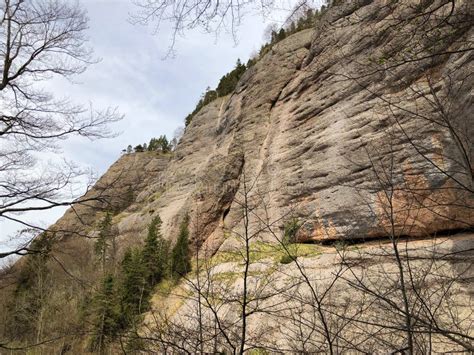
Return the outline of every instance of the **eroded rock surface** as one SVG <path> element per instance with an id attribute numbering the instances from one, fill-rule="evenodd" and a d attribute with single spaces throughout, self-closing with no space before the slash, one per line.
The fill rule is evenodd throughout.
<path id="1" fill-rule="evenodd" d="M 281 264 L 279 256 L 286 254 L 279 246 L 268 246 L 252 259 L 247 280 L 248 311 L 246 348 L 274 349 L 270 353 L 384 353 L 407 346 L 402 331 L 404 322 L 402 297 L 397 264 L 391 243 L 385 242 L 338 248 L 301 244 L 290 251 L 297 261 Z M 454 237 L 411 241 L 405 240 L 399 243 L 404 268 L 411 271 L 410 285 L 416 284 L 416 292 L 410 287 L 408 292 L 420 335 L 416 334 L 418 353 L 425 353 L 424 342 L 433 353 L 462 351 L 470 347 L 468 337 L 473 335 L 472 318 L 472 280 L 474 269 L 470 261 L 474 240 L 472 234 L 461 234 Z M 164 296 L 159 291 L 153 301 L 154 305 L 145 319 L 144 333 L 148 339 L 158 339 L 150 348 L 163 349 L 167 342 L 179 345 L 192 352 L 193 346 L 197 347 L 201 325 L 204 340 L 204 352 L 215 353 L 215 346 L 223 352 L 232 352 L 231 346 L 238 344 L 241 327 L 241 302 L 244 292 L 243 284 L 244 264 L 239 254 L 232 254 L 233 261 L 221 262 L 203 266 L 200 274 L 195 274 Z M 425 338 L 422 329 L 432 321 L 432 316 L 439 329 Z M 196 285 L 200 285 L 201 309 Z M 435 312 L 430 315 L 424 313 L 423 307 Z M 166 331 L 162 332 L 161 324 L 167 324 Z M 464 338 L 451 335 L 468 334 Z M 334 339 L 330 349 L 328 339 Z M 326 328 L 331 336 L 326 337 Z"/>
<path id="2" fill-rule="evenodd" d="M 396 331 L 376 340 L 379 326 L 393 315 L 398 330 L 403 329 L 400 306 L 401 295 L 393 251 L 378 242 L 405 238 L 406 268 L 411 262 L 419 279 L 410 282 L 414 293 L 419 288 L 424 294 L 412 294 L 417 308 L 427 296 L 442 305 L 436 351 L 472 349 L 453 339 L 455 347 L 447 348 L 440 334 L 458 327 L 472 338 L 472 249 L 473 235 L 450 236 L 473 228 L 473 125 L 472 112 L 474 80 L 473 70 L 474 2 L 468 0 L 454 1 L 403 1 L 355 0 L 331 7 L 322 17 L 316 28 L 295 33 L 277 44 L 243 75 L 234 93 L 209 103 L 193 118 L 175 152 L 164 155 L 153 151 L 123 155 L 82 199 L 84 203 L 70 210 L 52 227 L 63 240 L 55 246 L 61 267 L 75 272 L 72 276 L 84 282 L 99 277 L 92 244 L 106 210 L 113 213 L 113 235 L 118 247 L 117 261 L 125 248 L 141 244 L 151 220 L 158 215 L 163 219 L 162 235 L 174 242 L 181 221 L 189 215 L 192 242 L 214 256 L 209 275 L 216 278 L 217 296 L 234 295 L 234 303 L 239 305 L 242 289 L 242 259 L 222 257 L 222 253 L 236 253 L 242 257 L 242 237 L 250 232 L 253 248 L 249 270 L 251 288 L 265 300 L 257 305 L 267 309 L 251 318 L 248 331 L 255 345 L 304 352 L 328 352 L 319 336 L 313 338 L 314 324 L 319 323 L 310 284 L 325 287 L 338 277 L 324 306 L 335 333 L 344 334 L 344 349 L 356 349 L 365 333 L 360 329 L 374 318 L 379 324 L 370 329 L 362 353 L 392 352 L 401 349 L 404 341 Z M 194 330 L 195 293 L 183 281 L 177 294 L 164 299 L 156 295 L 152 312 L 164 311 L 164 316 Z M 299 227 L 295 237 L 299 242 L 338 243 L 377 240 L 375 246 L 344 248 L 344 259 L 339 249 L 314 244 L 292 243 L 306 252 L 296 256 L 309 278 L 305 280 L 297 264 L 278 249 L 287 224 L 294 220 Z M 388 311 L 378 297 L 372 299 L 353 284 L 362 273 L 375 289 L 389 292 L 393 301 Z M 221 315 L 233 328 L 238 322 L 238 309 L 222 301 Z M 350 314 L 357 318 L 355 328 L 341 326 L 341 315 Z M 243 231 L 243 206 L 248 206 L 249 228 Z M 445 233 L 444 239 L 411 240 Z M 383 346 L 386 341 L 399 347 L 389 349 Z M 310 322 L 297 331 L 307 315 Z M 360 311 L 356 307 L 368 307 L 368 313 Z M 290 327 L 280 320 L 292 319 Z M 431 16 L 418 16 L 431 10 Z M 451 315 L 450 305 L 457 305 Z M 304 341 L 314 339 L 315 345 Z"/>
<path id="3" fill-rule="evenodd" d="M 369 0 L 348 2 L 333 7 L 323 16 L 316 29 L 299 32 L 283 40 L 246 72 L 234 92 L 207 105 L 193 119 L 172 157 L 152 156 L 144 152 L 122 157 L 101 180 L 113 180 L 119 173 L 117 169 L 132 171 L 130 177 L 139 182 L 133 185 L 133 200 L 115 221 L 120 239 L 143 235 L 150 220 L 159 213 L 163 221 L 163 232 L 170 239 L 175 238 L 178 224 L 189 213 L 193 238 L 200 245 L 205 244 L 212 253 L 226 243 L 226 230 L 238 229 L 242 218 L 241 203 L 245 191 L 244 180 L 261 202 L 256 211 L 270 221 L 278 221 L 281 230 L 290 215 L 298 219 L 302 225 L 297 237 L 301 240 L 317 241 L 382 237 L 394 232 L 398 235 L 417 236 L 472 228 L 472 146 L 470 139 L 473 135 L 472 109 L 473 69 L 472 52 L 465 49 L 473 44 L 473 2 L 461 1 L 454 9 L 431 2 L 416 7 L 409 1 L 394 4 Z M 75 214 L 69 211 L 58 225 L 76 223 Z M 417 13 L 432 8 L 436 16 L 417 20 Z M 458 140 L 446 126 L 446 118 L 462 135 Z M 387 206 L 391 206 L 395 216 L 392 222 L 387 217 Z M 77 209 L 79 217 L 91 211 Z M 389 202 L 385 191 L 393 189 Z M 433 35 L 426 28 L 437 28 Z M 450 14 L 450 22 L 441 19 Z M 432 50 L 443 55 L 431 56 Z"/>

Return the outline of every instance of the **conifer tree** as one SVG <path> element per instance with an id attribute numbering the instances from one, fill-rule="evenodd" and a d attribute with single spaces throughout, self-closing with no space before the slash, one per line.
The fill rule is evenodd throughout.
<path id="1" fill-rule="evenodd" d="M 120 328 L 120 323 L 119 319 L 120 315 L 120 311 L 116 293 L 115 280 L 111 274 L 107 274 L 104 278 L 100 287 L 93 300 L 92 315 L 93 313 L 91 348 L 92 351 L 96 351 L 100 354 L 104 354 L 106 351 L 107 344 L 116 336 Z"/>
<path id="2" fill-rule="evenodd" d="M 282 27 L 278 33 L 277 37 L 277 41 L 281 41 L 282 40 L 286 37 L 286 33 L 284 29 Z"/>
<path id="3" fill-rule="evenodd" d="M 166 275 L 168 267 L 169 251 L 169 243 L 163 237 L 160 230 L 162 221 L 159 216 L 155 216 L 149 226 L 148 229 L 148 233 L 143 250 L 143 260 L 147 275 L 147 282 L 150 287 L 152 287 L 162 280 Z"/>
<path id="4" fill-rule="evenodd" d="M 166 153 L 169 152 L 171 149 L 171 147 L 166 135 L 162 135 L 158 138 L 157 142 L 158 146 L 157 145 L 157 149 L 163 151 L 161 152 Z"/>
<path id="5" fill-rule="evenodd" d="M 158 143 L 156 138 L 151 138 L 148 145 L 148 151 L 152 151 L 157 150 L 157 143 Z"/>
<path id="6" fill-rule="evenodd" d="M 99 225 L 99 234 L 94 246 L 95 252 L 99 259 L 103 273 L 105 271 L 106 267 L 109 250 L 111 246 L 113 247 L 114 245 L 110 245 L 113 243 L 112 238 L 112 215 L 108 211 L 102 220 Z"/>
<path id="7" fill-rule="evenodd" d="M 123 326 L 125 327 L 133 321 L 135 316 L 146 310 L 148 305 L 149 289 L 146 281 L 147 271 L 143 259 L 143 255 L 140 249 L 128 249 L 124 255 L 121 266 L 121 273 L 122 281 L 120 291 L 121 309 Z"/>
<path id="8" fill-rule="evenodd" d="M 172 251 L 172 270 L 173 276 L 178 277 L 182 276 L 191 271 L 191 263 L 189 243 L 188 216 L 186 216 L 180 226 L 180 230 L 177 241 Z"/>

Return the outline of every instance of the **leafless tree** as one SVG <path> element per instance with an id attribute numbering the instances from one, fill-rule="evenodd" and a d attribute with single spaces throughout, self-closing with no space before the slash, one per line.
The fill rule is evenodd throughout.
<path id="1" fill-rule="evenodd" d="M 324 1 L 316 0 L 301 0 L 295 7 L 283 0 L 259 0 L 253 1 L 231 0 L 222 1 L 192 0 L 175 1 L 169 0 L 132 0 L 137 7 L 137 11 L 131 18 L 132 23 L 153 26 L 154 32 L 158 33 L 166 23 L 171 26 L 171 34 L 170 53 L 174 52 L 177 37 L 187 31 L 195 29 L 200 29 L 216 35 L 222 32 L 229 32 L 237 42 L 237 32 L 244 18 L 252 14 L 259 14 L 265 19 L 276 11 L 287 12 L 289 16 L 308 6 L 317 7 L 322 5 Z"/>
<path id="2" fill-rule="evenodd" d="M 463 288 L 472 267 L 472 254 L 450 250 L 440 238 L 430 238 L 426 248 L 416 247 L 406 238 L 418 225 L 426 209 L 443 220 L 451 218 L 444 211 L 445 207 L 471 208 L 468 202 L 472 195 L 472 147 L 470 127 L 457 120 L 471 105 L 456 101 L 457 95 L 472 87 L 471 75 L 459 77 L 459 70 L 447 72 L 440 78 L 435 75 L 421 75 L 415 83 L 398 81 L 406 89 L 403 97 L 398 99 L 374 92 L 366 83 L 381 74 L 400 76 L 394 69 L 427 59 L 423 49 L 412 58 L 405 57 L 399 62 L 369 66 L 365 76 L 349 76 L 344 79 L 355 81 L 380 99 L 382 110 L 390 115 L 391 126 L 383 132 L 384 145 L 367 143 L 366 156 L 373 178 L 365 188 L 374 200 L 367 201 L 362 193 L 361 199 L 369 208 L 371 215 L 387 242 L 375 242 L 368 248 L 337 247 L 332 266 L 325 272 L 314 273 L 298 253 L 298 244 L 287 242 L 280 230 L 286 216 L 271 221 L 264 196 L 269 192 L 259 190 L 258 177 L 251 181 L 244 168 L 241 176 L 240 189 L 233 201 L 240 224 L 223 230 L 241 246 L 229 252 L 237 279 L 225 283 L 212 260 L 201 254 L 201 245 L 195 244 L 196 265 L 194 270 L 184 277 L 180 287 L 166 297 L 176 302 L 171 311 L 152 312 L 144 334 L 136 337 L 158 347 L 161 352 L 197 353 L 218 352 L 244 353 L 259 348 L 276 352 L 360 352 L 429 353 L 433 351 L 473 351 L 472 322 L 472 307 Z M 252 270 L 260 238 L 265 234 L 271 237 L 274 244 L 288 256 L 288 266 L 272 269 L 270 273 L 254 275 Z M 285 336 L 289 345 L 283 346 L 267 341 L 262 330 L 252 328 L 251 324 L 259 314 L 282 323 L 288 328 Z M 439 127 L 449 139 L 454 150 L 433 152 L 422 134 L 426 125 Z M 441 177 L 450 183 L 441 191 L 455 191 L 454 197 L 447 200 L 430 196 L 435 189 L 420 182 L 417 176 Z M 414 174 L 401 163 L 398 155 L 400 150 L 410 153 L 412 157 L 422 162 L 420 170 Z M 434 7 L 407 19 L 430 23 L 429 18 L 442 18 L 435 13 L 439 2 L 430 2 Z M 194 231 L 199 234 L 203 230 L 197 213 Z M 430 109 L 421 111 L 416 104 L 422 101 Z M 459 50 L 460 62 L 470 64 L 462 58 L 467 50 Z M 443 1 L 444 6 L 457 6 L 455 1 Z M 283 285 L 275 286 L 275 280 L 288 279 Z M 445 47 L 434 56 L 447 56 Z M 411 37 L 409 44 L 422 44 Z M 457 222 L 462 222 L 463 216 L 456 216 Z M 286 272 L 285 267 L 292 268 L 292 274 Z M 454 23 L 448 18 L 441 23 Z M 468 227 L 473 222 L 464 218 Z M 349 234 L 347 240 L 354 241 Z"/>
<path id="3" fill-rule="evenodd" d="M 173 151 L 174 151 L 179 143 L 184 133 L 184 127 L 180 126 L 181 127 L 176 128 L 173 134 L 173 136 L 170 142 L 172 152 Z"/>
<path id="4" fill-rule="evenodd" d="M 80 136 L 95 139 L 114 136 L 105 126 L 122 118 L 113 107 L 102 110 L 75 104 L 66 98 L 57 98 L 40 84 L 56 77 L 71 78 L 83 72 L 94 60 L 85 35 L 87 28 L 87 17 L 84 10 L 77 5 L 67 1 L 43 0 L 2 0 L 0 7 L 1 22 L 0 43 L 1 80 L 0 85 L 1 110 L 0 117 L 0 219 L 16 222 L 28 228 L 37 228 L 38 224 L 30 225 L 22 215 L 27 212 L 48 210 L 57 207 L 87 202 L 77 198 L 83 191 L 84 180 L 88 175 L 87 171 L 59 158 L 60 142 L 71 136 Z M 24 254 L 29 252 L 26 244 L 17 250 L 1 253 L 0 259 L 12 254 Z M 57 163 L 48 163 L 53 157 Z"/>
<path id="5" fill-rule="evenodd" d="M 384 142 L 367 143 L 367 158 L 373 177 L 366 189 L 374 200 L 364 201 L 386 241 L 375 241 L 367 248 L 338 247 L 333 272 L 322 277 L 312 274 L 291 247 L 285 244 L 277 227 L 268 222 L 266 215 L 252 203 L 252 197 L 244 193 L 243 228 L 236 232 L 245 243 L 241 253 L 243 264 L 242 289 L 247 290 L 250 285 L 248 274 L 252 242 L 256 241 L 249 220 L 259 220 L 259 234 L 269 233 L 277 243 L 283 246 L 298 277 L 293 277 L 287 286 L 282 309 L 275 301 L 275 289 L 266 294 L 272 298 L 272 309 L 266 309 L 263 300 L 259 298 L 258 312 L 293 325 L 286 335 L 291 345 L 286 348 L 271 344 L 262 344 L 267 350 L 335 353 L 346 351 L 369 353 L 390 351 L 394 353 L 428 353 L 436 351 L 473 351 L 472 322 L 472 307 L 463 289 L 472 269 L 472 253 L 451 250 L 448 240 L 423 234 L 423 246 L 407 238 L 419 225 L 425 211 L 436 214 L 440 221 L 452 219 L 444 209 L 455 208 L 472 209 L 472 127 L 461 120 L 472 105 L 471 101 L 460 102 L 458 96 L 472 89 L 472 75 L 460 65 L 471 65 L 471 41 L 445 43 L 472 27 L 471 15 L 468 1 L 459 5 L 454 1 L 433 1 L 416 4 L 388 4 L 387 7 L 407 6 L 404 18 L 395 11 L 388 28 L 397 37 L 386 49 L 389 55 L 379 59 L 377 63 L 364 63 L 363 70 L 343 78 L 353 81 L 378 98 L 390 124 L 386 130 L 380 129 Z M 223 340 L 219 345 L 233 354 L 259 347 L 248 335 L 248 326 L 254 310 L 250 293 L 241 293 L 239 312 L 226 319 L 222 310 L 234 299 L 220 295 L 231 295 L 229 288 L 217 287 L 209 267 L 206 277 L 189 289 L 193 296 L 208 307 L 216 332 Z M 196 339 L 196 334 L 183 326 L 189 321 L 202 325 L 202 312 L 190 311 L 191 316 L 180 324 L 173 323 L 173 333 L 180 341 L 173 349 L 193 352 L 197 347 L 189 347 L 189 339 Z M 397 88 L 402 87 L 403 95 L 397 98 L 374 90 L 370 84 L 384 77 Z M 433 149 L 424 134 L 441 130 L 443 137 L 449 137 L 449 150 Z M 419 169 L 414 173 L 401 163 L 400 150 L 419 162 Z M 440 70 L 449 55 L 457 56 L 458 65 L 445 71 Z M 447 180 L 445 187 L 426 186 L 422 178 Z M 455 220 L 472 228 L 472 221 L 459 214 Z M 441 44 L 435 43 L 442 26 L 450 27 L 442 38 Z M 405 72 L 417 73 L 416 80 L 404 79 Z M 199 342 L 218 338 L 210 332 L 209 337 L 201 336 Z M 244 185 L 241 191 L 254 190 L 254 185 Z M 166 345 L 173 343 L 172 336 L 166 339 Z M 207 284 L 212 286 L 205 292 L 203 286 Z M 166 334 L 166 325 L 158 335 Z M 349 234 L 346 240 L 354 241 Z"/>
<path id="6" fill-rule="evenodd" d="M 472 310 L 464 301 L 461 291 L 473 265 L 469 250 L 449 251 L 449 241 L 425 234 L 420 227 L 428 216 L 441 227 L 444 223 L 446 229 L 472 230 L 473 191 L 472 140 L 472 122 L 470 118 L 473 78 L 471 73 L 473 44 L 471 35 L 473 14 L 472 2 L 440 1 L 379 5 L 390 14 L 382 22 L 384 30 L 374 30 L 373 40 L 381 42 L 382 50 L 361 63 L 353 73 L 330 73 L 359 86 L 380 101 L 380 114 L 386 119 L 385 142 L 376 141 L 368 143 L 367 159 L 373 173 L 374 183 L 369 193 L 376 198 L 375 207 L 370 207 L 372 215 L 391 242 L 386 246 L 380 243 L 381 249 L 376 253 L 356 253 L 351 256 L 340 256 L 350 272 L 343 278 L 378 310 L 374 313 L 370 310 L 353 322 L 363 324 L 367 338 L 376 339 L 377 347 L 389 346 L 392 350 L 410 353 L 438 351 L 460 351 L 472 352 L 473 339 L 470 333 Z M 406 237 L 413 234 L 430 238 L 432 246 L 423 248 L 411 247 Z M 376 271 L 368 269 L 368 260 L 381 263 L 384 258 L 392 264 L 380 264 Z M 390 41 L 383 41 L 383 34 L 390 32 Z M 346 24 L 357 20 L 357 12 Z M 375 204 L 362 198 L 368 206 Z M 460 265 L 456 273 L 454 265 Z M 380 85 L 375 85 L 381 78 Z"/>
<path id="7" fill-rule="evenodd" d="M 368 149 L 368 157 L 373 171 L 374 183 L 370 188 L 376 197 L 373 217 L 384 231 L 390 243 L 376 242 L 376 249 L 346 250 L 339 252 L 341 263 L 346 269 L 342 278 L 348 287 L 353 289 L 353 302 L 366 310 L 356 317 L 348 317 L 348 313 L 339 313 L 339 317 L 352 323 L 351 329 L 355 324 L 359 334 L 367 339 L 367 343 L 360 346 L 365 351 L 388 348 L 392 351 L 405 352 L 409 354 L 436 351 L 473 351 L 473 339 L 470 334 L 472 310 L 464 301 L 463 284 L 468 279 L 472 265 L 471 254 L 464 248 L 453 252 L 449 239 L 426 236 L 421 245 L 411 244 L 406 237 L 420 220 L 419 210 L 425 207 L 419 205 L 419 188 L 409 179 L 404 178 L 403 167 L 397 165 L 394 151 L 396 136 L 386 133 L 392 140 L 386 144 L 388 150 L 385 156 L 375 158 Z M 369 304 L 371 308 L 365 308 L 364 304 Z"/>
<path id="8" fill-rule="evenodd" d="M 194 270 L 184 277 L 181 283 L 169 297 L 180 304 L 180 309 L 170 314 L 170 309 L 154 310 L 151 315 L 153 322 L 146 323 L 146 340 L 150 341 L 151 347 L 156 346 L 163 350 L 193 353 L 228 352 L 236 354 L 242 354 L 256 348 L 265 347 L 263 329 L 250 328 L 250 321 L 262 314 L 271 314 L 279 308 L 281 304 L 272 304 L 265 301 L 282 291 L 272 286 L 275 282 L 274 276 L 269 274 L 255 277 L 252 267 L 257 267 L 261 235 L 267 226 L 252 216 L 255 210 L 260 208 L 262 201 L 257 186 L 257 178 L 251 179 L 243 171 L 240 184 L 242 189 L 235 198 L 234 213 L 239 216 L 240 224 L 230 227 L 222 227 L 227 238 L 236 244 L 231 250 L 222 253 L 222 257 L 234 265 L 231 270 L 219 272 L 215 257 L 200 249 L 201 245 L 196 245 Z M 194 233 L 201 233 L 199 210 L 195 207 L 196 219 L 193 229 Z M 195 242 L 201 239 L 196 235 Z"/>
<path id="9" fill-rule="evenodd" d="M 361 64 L 353 74 L 331 73 L 357 84 L 380 101 L 380 112 L 386 119 L 388 129 L 381 131 L 384 141 L 366 142 L 368 164 L 373 172 L 373 183 L 368 189 L 375 200 L 360 197 L 369 208 L 371 217 L 389 240 L 388 244 L 376 242 L 375 250 L 358 252 L 345 247 L 339 254 L 344 269 L 340 278 L 354 297 L 352 308 L 359 307 L 359 312 L 351 313 L 344 307 L 334 307 L 325 309 L 343 320 L 352 334 L 359 334 L 365 343 L 352 342 L 352 350 L 371 352 L 385 349 L 409 354 L 436 351 L 459 351 L 472 352 L 472 309 L 463 290 L 473 267 L 470 249 L 451 250 L 449 238 L 439 238 L 422 233 L 420 227 L 427 216 L 449 229 L 452 222 L 461 230 L 472 230 L 473 193 L 472 188 L 472 123 L 468 116 L 472 106 L 472 99 L 468 93 L 472 88 L 473 79 L 469 69 L 472 65 L 472 37 L 465 35 L 472 27 L 472 3 L 448 1 L 427 2 L 386 5 L 384 10 L 390 10 L 387 32 L 393 35 L 381 52 L 383 57 Z M 428 238 L 423 246 L 412 245 L 406 237 L 413 234 Z M 384 33 L 374 30 L 374 40 Z M 342 333 L 338 333 L 338 341 L 345 340 Z M 416 171 L 409 165 L 413 162 L 417 164 Z M 379 86 L 374 84 L 382 77 L 383 81 Z"/>

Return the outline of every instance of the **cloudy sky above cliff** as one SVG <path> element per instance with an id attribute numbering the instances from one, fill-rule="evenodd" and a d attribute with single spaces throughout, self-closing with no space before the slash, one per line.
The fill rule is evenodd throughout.
<path id="1" fill-rule="evenodd" d="M 183 125 L 185 116 L 193 110 L 200 96 L 207 86 L 215 87 L 221 76 L 231 70 L 239 57 L 244 62 L 263 44 L 263 32 L 270 22 L 281 22 L 283 12 L 264 19 L 260 16 L 247 16 L 238 31 L 238 43 L 234 42 L 230 34 L 222 33 L 218 37 L 198 31 L 187 32 L 176 44 L 176 55 L 172 58 L 165 58 L 170 44 L 170 29 L 163 27 L 158 35 L 152 35 L 152 29 L 129 23 L 130 14 L 136 10 L 131 0 L 78 0 L 88 10 L 89 22 L 89 43 L 96 55 L 101 61 L 76 78 L 74 84 L 64 80 L 54 80 L 46 84 L 58 96 L 66 95 L 78 103 L 91 103 L 97 107 L 117 107 L 124 117 L 122 121 L 113 125 L 112 129 L 119 134 L 116 138 L 92 142 L 77 138 L 65 141 L 62 154 L 67 158 L 84 167 L 91 167 L 99 177 L 120 155 L 122 150 L 129 144 L 134 145 L 148 141 L 152 137 L 165 134 L 170 138 L 176 128 Z M 63 208 L 28 215 L 26 219 L 45 227 L 54 222 L 65 212 Z M 15 240 L 7 246 L 3 237 L 14 235 L 19 226 L 0 219 L 0 250 L 10 249 Z M 288 0 L 288 9 L 296 2 Z"/>

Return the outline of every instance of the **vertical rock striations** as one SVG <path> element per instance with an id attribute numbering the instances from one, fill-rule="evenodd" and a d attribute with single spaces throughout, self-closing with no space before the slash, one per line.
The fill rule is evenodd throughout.
<path id="1" fill-rule="evenodd" d="M 153 216 L 160 213 L 166 235 L 172 239 L 184 214 L 190 214 L 193 229 L 199 228 L 196 242 L 200 245 L 205 242 L 215 251 L 224 241 L 223 224 L 231 227 L 239 222 L 240 214 L 236 196 L 242 193 L 242 178 L 255 181 L 260 195 L 266 195 L 265 211 L 270 219 L 284 221 L 289 212 L 303 223 L 299 239 L 317 241 L 387 236 L 385 190 L 393 188 L 392 205 L 401 217 L 395 222 L 397 235 L 421 236 L 448 230 L 472 228 L 472 147 L 469 143 L 472 136 L 472 52 L 467 50 L 473 43 L 473 4 L 463 0 L 453 9 L 436 1 L 416 6 L 410 1 L 393 3 L 366 0 L 345 3 L 329 8 L 315 29 L 299 32 L 282 41 L 245 73 L 234 92 L 207 105 L 193 119 L 172 157 L 150 157 L 146 153 L 123 157 L 105 176 L 116 176 L 117 166 L 123 167 L 134 162 L 134 175 L 143 170 L 145 178 L 133 186 L 134 202 L 119 219 L 118 232 L 121 236 L 142 233 Z M 68 225 L 74 218 L 69 211 L 66 215 Z M 456 137 L 455 132 L 463 132 L 463 137 Z"/>

